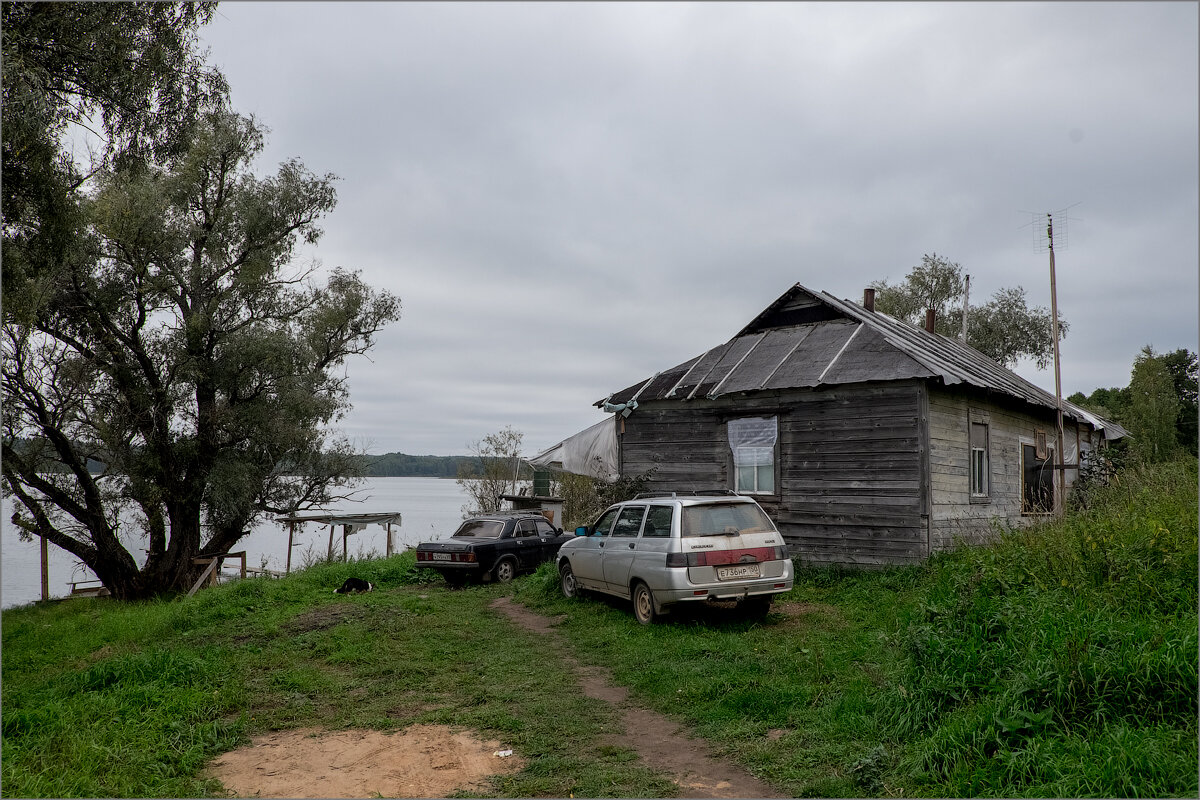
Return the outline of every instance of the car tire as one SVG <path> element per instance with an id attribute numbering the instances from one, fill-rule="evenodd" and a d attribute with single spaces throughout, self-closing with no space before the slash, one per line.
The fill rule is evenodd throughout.
<path id="1" fill-rule="evenodd" d="M 516 577 L 517 571 L 516 563 L 510 558 L 505 558 L 496 564 L 493 571 L 493 580 L 498 583 L 505 583 L 510 582 Z"/>
<path id="2" fill-rule="evenodd" d="M 647 584 L 639 582 L 634 585 L 632 596 L 633 611 L 636 619 L 641 625 L 650 625 L 657 617 L 653 595 Z"/>
<path id="3" fill-rule="evenodd" d="M 573 599 L 580 596 L 581 592 L 569 561 L 564 561 L 559 568 L 560 582 L 560 586 L 563 596 L 569 599 Z"/>

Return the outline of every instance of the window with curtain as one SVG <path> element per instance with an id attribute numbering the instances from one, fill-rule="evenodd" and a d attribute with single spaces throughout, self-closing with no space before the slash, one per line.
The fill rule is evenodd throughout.
<path id="1" fill-rule="evenodd" d="M 778 436 L 778 420 L 776 416 L 766 417 L 749 417 L 729 420 L 727 424 L 728 438 L 734 466 L 734 491 L 754 494 L 774 494 L 776 489 L 775 466 L 775 452 Z"/>

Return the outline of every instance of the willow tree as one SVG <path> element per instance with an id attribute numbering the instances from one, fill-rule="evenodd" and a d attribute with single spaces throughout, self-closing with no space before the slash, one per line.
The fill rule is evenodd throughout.
<path id="1" fill-rule="evenodd" d="M 400 315 L 397 298 L 368 288 L 356 273 L 335 269 L 319 283 L 317 266 L 296 267 L 296 248 L 319 240 L 318 220 L 335 207 L 334 176 L 313 174 L 296 160 L 285 162 L 272 177 L 258 178 L 250 167 L 263 148 L 263 130 L 253 119 L 211 110 L 189 132 L 189 147 L 159 164 L 132 164 L 102 171 L 80 209 L 88 233 L 72 257 L 37 279 L 6 287 L 3 350 L 4 421 L 3 470 L 6 487 L 21 507 L 13 519 L 26 535 L 39 535 L 86 563 L 117 598 L 137 598 L 183 588 L 199 573 L 194 558 L 228 551 L 262 514 L 291 511 L 328 501 L 352 475 L 357 461 L 350 445 L 329 429 L 350 407 L 343 366 L 348 357 L 368 351 L 379 328 Z M 135 546 L 147 550 L 144 566 L 130 552 Z"/>

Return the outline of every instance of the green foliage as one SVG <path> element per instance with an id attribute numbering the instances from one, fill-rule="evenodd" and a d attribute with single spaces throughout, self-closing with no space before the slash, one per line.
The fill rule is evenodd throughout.
<path id="1" fill-rule="evenodd" d="M 131 164 L 155 154 L 162 156 L 178 152 L 202 105 L 222 103 L 227 91 L 222 75 L 205 65 L 197 49 L 197 31 L 215 12 L 216 3 L 62 3 L 4 2 L 2 11 L 3 127 L 2 185 L 3 189 L 4 245 L 3 291 L 6 315 L 29 311 L 26 305 L 12 303 L 19 288 L 82 257 L 86 247 L 85 222 L 78 212 L 79 190 L 86 177 L 62 146 L 70 126 L 85 127 L 98 137 L 99 159 Z"/>
<path id="2" fill-rule="evenodd" d="M 1185 349 L 1178 349 L 1169 353 L 1155 354 L 1152 347 L 1146 346 L 1135 359 L 1129 387 L 1098 388 L 1088 395 L 1076 391 L 1068 400 L 1112 421 L 1118 422 L 1135 434 L 1135 441 L 1130 445 L 1138 457 L 1151 460 L 1169 460 L 1177 446 L 1193 455 L 1197 455 L 1197 429 L 1200 412 L 1197 402 L 1197 355 Z M 1172 407 L 1176 408 L 1174 418 L 1170 420 Z M 1173 421 L 1173 435 L 1167 431 Z"/>
<path id="3" fill-rule="evenodd" d="M 1179 349 L 1157 356 L 1171 376 L 1179 407 L 1176 424 L 1178 444 L 1192 455 L 1197 455 L 1198 439 L 1198 425 L 1200 425 L 1200 405 L 1198 405 L 1198 368 L 1197 355 L 1185 349 Z"/>
<path id="4" fill-rule="evenodd" d="M 363 475 L 371 477 L 422 477 L 457 478 L 460 467 L 470 460 L 467 456 L 438 456 L 428 455 L 420 456 L 403 454 L 396 452 L 377 456 L 365 455 L 361 458 Z"/>
<path id="5" fill-rule="evenodd" d="M 987 303 L 968 307 L 967 344 L 1003 365 L 1012 367 L 1023 357 L 1031 357 L 1041 369 L 1051 361 L 1053 350 L 1052 316 L 1045 307 L 1028 307 L 1025 288 L 1018 286 L 999 289 Z M 884 280 L 871 284 L 876 291 L 876 310 L 919 327 L 924 327 L 927 308 L 935 311 L 935 331 L 941 335 L 961 338 L 963 322 L 963 300 L 966 288 L 961 265 L 934 254 L 924 254 L 921 264 L 913 268 L 899 285 L 891 286 Z M 1069 324 L 1059 315 L 1059 338 L 1065 338 Z"/>
<path id="6" fill-rule="evenodd" d="M 554 492 L 564 500 L 564 530 L 570 530 L 594 522 L 600 513 L 615 503 L 630 499 L 645 491 L 653 471 L 635 475 L 623 475 L 611 482 L 596 478 L 568 473 L 560 473 Z"/>
<path id="7" fill-rule="evenodd" d="M 359 466 L 351 445 L 325 428 L 348 410 L 349 396 L 341 368 L 349 357 L 369 351 L 378 329 L 399 316 L 399 300 L 365 285 L 357 274 L 337 269 L 320 286 L 290 264 L 297 245 L 319 240 L 317 221 L 334 207 L 333 176 L 315 176 L 293 159 L 274 176 L 259 179 L 251 166 L 263 147 L 264 130 L 251 119 L 219 111 L 206 113 L 193 129 L 188 150 L 164 164 L 102 171 L 84 208 L 97 240 L 96 259 L 39 284 L 46 297 L 30 324 L 6 317 L 3 380 L 9 411 L 4 420 L 4 477 L 22 505 L 17 524 L 80 557 L 118 598 L 141 597 L 185 586 L 195 571 L 194 555 L 227 551 L 263 512 L 291 512 L 335 499 Z M 141 570 L 116 537 L 115 524 L 122 508 L 134 515 L 147 537 L 148 559 Z M 85 467 L 89 458 L 106 464 L 105 472 L 93 476 Z M 39 445 L 17 449 L 19 439 Z"/>
<path id="8" fill-rule="evenodd" d="M 1177 425 L 1180 409 L 1180 403 L 1172 377 L 1161 357 L 1157 356 L 1148 344 L 1135 360 L 1129 388 L 1130 398 L 1128 413 L 1128 426 L 1133 436 L 1132 449 L 1144 462 L 1153 463 L 1170 460 L 1177 450 Z"/>
<path id="9" fill-rule="evenodd" d="M 888 716 L 897 736 L 913 740 L 900 769 L 945 796 L 1191 795 L 1196 792 L 1197 638 L 1197 469 L 1194 460 L 1123 473 L 1110 486 L 1096 492 L 1089 506 L 1055 523 L 1006 533 L 994 547 L 959 550 L 931 562 L 927 587 L 909 613 L 898 638 L 907 662 L 888 704 Z"/>

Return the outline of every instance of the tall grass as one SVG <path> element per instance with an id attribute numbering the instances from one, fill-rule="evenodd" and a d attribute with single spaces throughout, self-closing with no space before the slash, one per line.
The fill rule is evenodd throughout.
<path id="1" fill-rule="evenodd" d="M 932 793 L 954 796 L 1148 796 L 1197 795 L 1197 472 L 1195 459 L 1127 472 L 1091 497 L 1088 506 L 1050 524 L 1004 533 L 993 547 L 964 549 L 934 559 L 925 591 L 906 615 L 896 639 L 906 658 L 886 713 L 897 738 L 908 743 L 899 771 Z"/>

